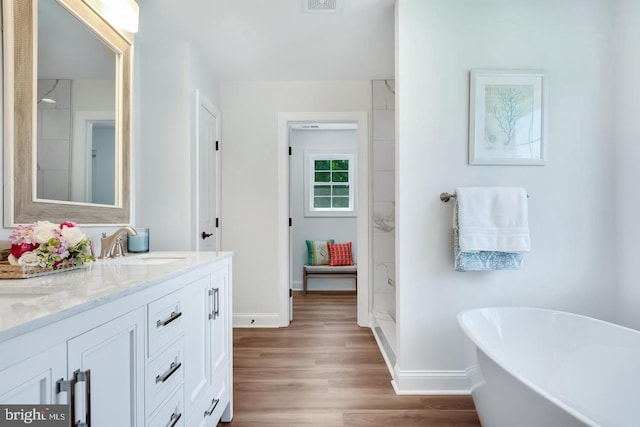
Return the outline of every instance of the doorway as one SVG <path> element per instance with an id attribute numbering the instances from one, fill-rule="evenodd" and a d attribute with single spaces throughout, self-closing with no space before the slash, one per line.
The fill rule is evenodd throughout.
<path id="1" fill-rule="evenodd" d="M 292 269 L 292 256 L 290 218 L 289 155 L 290 132 L 291 126 L 298 126 L 305 123 L 342 125 L 354 128 L 357 133 L 355 147 L 357 162 L 354 171 L 354 182 L 357 187 L 355 223 L 355 235 L 354 244 L 358 247 L 353 259 L 358 265 L 357 322 L 360 326 L 370 327 L 369 306 L 370 285 L 369 281 L 370 209 L 369 202 L 370 198 L 369 171 L 369 142 L 367 112 L 349 112 L 347 113 L 280 113 L 278 121 L 278 147 L 279 192 L 278 196 L 279 216 L 282 220 L 279 226 L 279 264 L 278 268 L 280 280 L 280 326 L 288 326 L 291 319 L 293 290 Z"/>

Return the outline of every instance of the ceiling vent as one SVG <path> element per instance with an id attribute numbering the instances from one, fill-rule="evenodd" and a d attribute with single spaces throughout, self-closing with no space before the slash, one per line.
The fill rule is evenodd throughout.
<path id="1" fill-rule="evenodd" d="M 338 5 L 338 0 L 303 0 L 304 6 L 304 11 L 309 13 L 324 12 L 336 12 Z"/>

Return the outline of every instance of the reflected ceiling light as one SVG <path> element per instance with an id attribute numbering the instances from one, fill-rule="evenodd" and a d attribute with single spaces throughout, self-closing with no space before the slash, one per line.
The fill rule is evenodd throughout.
<path id="1" fill-rule="evenodd" d="M 50 89 L 42 96 L 38 102 L 38 104 L 42 102 L 50 104 L 56 104 L 56 100 L 51 97 L 48 96 L 53 93 L 57 87 L 59 83 L 59 79 L 56 79 L 54 83 Z"/>
<path id="2" fill-rule="evenodd" d="M 88 3 L 110 23 L 116 27 L 135 34 L 138 30 L 139 12 L 139 7 L 135 0 L 84 0 Z"/>

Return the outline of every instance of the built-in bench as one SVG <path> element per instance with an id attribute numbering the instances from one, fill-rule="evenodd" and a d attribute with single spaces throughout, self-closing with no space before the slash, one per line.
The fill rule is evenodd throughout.
<path id="1" fill-rule="evenodd" d="M 351 278 L 355 280 L 355 286 L 357 291 L 357 265 L 340 266 L 318 265 L 304 265 L 303 280 L 303 292 L 305 296 L 307 293 L 307 282 L 308 278 Z"/>

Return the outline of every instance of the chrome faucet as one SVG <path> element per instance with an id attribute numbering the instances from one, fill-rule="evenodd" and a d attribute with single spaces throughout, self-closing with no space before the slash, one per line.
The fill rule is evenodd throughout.
<path id="1" fill-rule="evenodd" d="M 102 233 L 101 242 L 101 251 L 99 259 L 106 259 L 116 257 L 124 256 L 124 249 L 122 243 L 122 234 L 127 233 L 134 236 L 138 233 L 131 227 L 127 226 L 121 228 L 108 237 L 105 231 Z"/>

